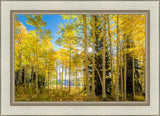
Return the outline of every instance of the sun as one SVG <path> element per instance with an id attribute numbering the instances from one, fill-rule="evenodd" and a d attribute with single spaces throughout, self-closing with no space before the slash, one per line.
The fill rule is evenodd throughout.
<path id="1" fill-rule="evenodd" d="M 92 53 L 91 52 L 93 51 L 91 47 L 89 49 L 88 47 L 88 52 Z"/>

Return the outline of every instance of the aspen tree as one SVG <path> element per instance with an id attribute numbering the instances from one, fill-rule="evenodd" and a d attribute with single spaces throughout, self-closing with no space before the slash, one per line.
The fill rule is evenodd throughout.
<path id="1" fill-rule="evenodd" d="M 89 79 L 88 74 L 88 52 L 87 48 L 88 50 L 87 41 L 87 28 L 86 19 L 86 15 L 82 15 L 83 19 L 83 29 L 84 39 L 85 53 L 85 74 L 86 82 L 86 86 L 87 92 L 88 100 L 90 100 L 90 95 L 89 84 L 89 80 L 88 77 Z"/>
<path id="2" fill-rule="evenodd" d="M 135 86 L 134 79 L 135 81 L 134 75 L 135 77 L 134 69 L 135 71 L 134 66 L 134 57 L 135 59 L 134 54 L 133 52 L 133 58 L 132 59 L 133 65 L 132 69 L 133 67 L 132 75 L 133 73 L 132 80 L 133 92 L 133 100 L 135 100 Z"/>
<path id="3" fill-rule="evenodd" d="M 77 73 L 77 66 L 75 70 L 76 70 L 76 87 L 78 87 L 77 76 L 78 71 Z"/>
<path id="4" fill-rule="evenodd" d="M 63 73 L 64 65 L 62 60 L 62 90 L 63 88 L 63 75 L 64 71 Z"/>
<path id="5" fill-rule="evenodd" d="M 70 47 L 70 51 L 69 64 L 69 93 L 71 89 L 71 84 L 70 80 L 71 76 L 71 59 L 72 55 L 71 50 L 71 45 Z"/>
<path id="6" fill-rule="evenodd" d="M 56 90 L 58 87 L 58 63 L 56 61 L 56 69 L 57 67 L 56 74 Z"/>
<path id="7" fill-rule="evenodd" d="M 95 21 L 95 15 L 92 16 L 93 22 L 93 50 L 92 63 L 92 96 L 94 100 L 95 96 L 95 85 L 94 87 L 95 81 L 94 82 L 95 75 L 95 35 L 96 31 L 95 33 L 96 29 L 95 31 L 95 24 L 96 26 Z"/>
<path id="8" fill-rule="evenodd" d="M 49 74 L 50 76 L 49 68 L 48 71 L 48 84 L 47 85 L 49 90 L 49 83 L 50 79 Z"/>
<path id="9" fill-rule="evenodd" d="M 112 40 L 110 32 L 110 15 L 108 15 L 108 21 L 107 19 L 108 23 L 108 36 L 110 43 L 109 41 L 110 45 L 110 68 L 111 72 L 112 86 L 112 96 L 114 100 L 114 87 L 113 76 L 113 72 L 112 59 Z"/>
<path id="10" fill-rule="evenodd" d="M 117 72 L 116 85 L 116 100 L 119 101 L 119 15 L 117 15 Z"/>
<path id="11" fill-rule="evenodd" d="M 105 60 L 106 46 L 106 15 L 104 15 L 104 30 L 103 43 L 103 72 L 102 85 L 102 97 L 105 98 L 106 96 L 105 82 L 106 78 L 106 73 L 105 75 L 106 71 L 105 64 Z"/>
<path id="12" fill-rule="evenodd" d="M 120 69 L 121 83 L 121 97 L 123 102 L 123 93 L 124 95 L 123 90 L 123 85 L 124 87 L 123 82 L 123 69 L 122 71 L 123 64 L 123 60 L 122 47 L 123 49 L 122 44 L 120 44 L 120 49 L 121 47 L 120 52 L 120 68 L 122 69 Z"/>
<path id="13" fill-rule="evenodd" d="M 67 74 L 67 64 L 65 65 L 65 87 L 66 87 L 66 74 Z M 66 62 L 67 63 L 67 62 Z"/>
<path id="14" fill-rule="evenodd" d="M 126 38 L 123 39 L 125 39 L 124 42 L 125 46 L 124 44 L 125 48 L 124 59 L 124 101 L 126 101 L 126 70 L 127 72 L 126 65 L 127 65 L 126 62 L 127 59 L 126 58 L 127 49 L 126 48 Z M 125 35 L 125 37 L 126 37 L 126 36 Z"/>

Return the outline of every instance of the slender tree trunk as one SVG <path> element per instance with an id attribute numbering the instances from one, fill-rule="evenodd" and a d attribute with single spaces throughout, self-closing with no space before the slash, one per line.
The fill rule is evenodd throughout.
<path id="1" fill-rule="evenodd" d="M 62 62 L 62 90 L 63 88 L 63 74 L 64 64 Z"/>
<path id="2" fill-rule="evenodd" d="M 20 53 L 20 66 L 19 79 L 19 83 L 22 83 L 22 59 L 21 61 L 22 58 Z"/>
<path id="3" fill-rule="evenodd" d="M 59 74 L 58 83 L 58 87 L 60 83 L 59 84 L 60 80 L 60 61 L 59 64 Z"/>
<path id="4" fill-rule="evenodd" d="M 29 68 L 28 66 L 29 70 L 29 79 L 32 79 L 32 74 L 31 76 L 32 72 L 31 74 L 32 68 L 31 63 L 30 52 L 29 55 Z"/>
<path id="5" fill-rule="evenodd" d="M 98 76 L 102 87 L 103 83 L 101 79 L 101 76 L 96 66 L 95 65 L 96 72 L 97 70 Z"/>
<path id="6" fill-rule="evenodd" d="M 144 89 L 144 93 L 146 94 L 146 88 L 145 84 L 146 72 L 146 67 L 145 69 L 146 66 L 145 61 L 146 63 L 145 58 L 145 54 L 143 57 L 144 70 L 144 78 L 142 79 L 143 83 L 144 87 L 143 85 Z M 144 80 L 143 81 L 143 79 L 144 79 Z M 142 90 L 143 90 L 143 89 L 142 88 Z"/>
<path id="7" fill-rule="evenodd" d="M 36 72 L 36 94 L 38 94 L 38 59 L 37 57 L 37 61 Z"/>
<path id="8" fill-rule="evenodd" d="M 36 95 L 38 95 L 38 58 L 37 45 L 38 41 L 37 37 L 37 33 L 36 36 L 36 63 L 37 61 L 36 66 Z M 38 30 L 37 28 L 37 32 L 38 34 Z"/>
<path id="9" fill-rule="evenodd" d="M 90 94 L 89 85 L 88 72 L 88 54 L 87 47 L 88 49 L 87 40 L 87 28 L 86 19 L 86 15 L 83 15 L 83 29 L 84 39 L 85 53 L 85 72 L 86 82 L 86 86 L 87 92 L 88 100 L 90 100 Z"/>
<path id="10" fill-rule="evenodd" d="M 19 66 L 20 70 L 18 78 L 18 83 L 22 83 L 22 48 L 21 37 L 19 35 L 18 42 L 20 48 L 19 59 L 20 57 Z"/>
<path id="11" fill-rule="evenodd" d="M 46 58 L 44 63 L 45 71 L 45 79 L 47 79 L 47 67 L 48 69 L 47 64 Z M 46 85 L 45 81 L 44 82 Z M 45 85 L 44 86 L 45 88 Z"/>
<path id="12" fill-rule="evenodd" d="M 106 90 L 105 86 L 106 74 L 105 75 L 106 71 L 105 64 L 105 60 L 106 46 L 106 15 L 104 15 L 104 30 L 103 43 L 103 72 L 102 85 L 102 97 L 105 98 L 106 96 Z"/>
<path id="13" fill-rule="evenodd" d="M 38 94 L 38 59 L 37 57 L 37 61 L 36 72 L 36 94 Z"/>
<path id="14" fill-rule="evenodd" d="M 108 21 L 107 19 L 108 23 L 108 35 L 110 43 L 110 66 L 111 72 L 112 86 L 112 96 L 114 100 L 114 85 L 113 78 L 113 74 L 112 61 L 112 41 L 110 33 L 110 27 L 109 14 L 108 16 Z"/>
<path id="15" fill-rule="evenodd" d="M 49 88 L 49 80 L 50 82 L 49 75 L 49 68 L 48 70 L 48 82 L 47 86 L 48 84 L 48 90 Z"/>
<path id="16" fill-rule="evenodd" d="M 65 66 L 65 88 L 66 86 L 66 78 L 67 70 L 67 66 Z"/>
<path id="17" fill-rule="evenodd" d="M 41 78 L 41 87 L 43 87 L 43 78 Z"/>
<path id="18" fill-rule="evenodd" d="M 22 63 L 20 63 L 20 67 L 19 78 L 19 83 L 22 83 Z M 21 61 L 20 60 L 20 62 L 21 62 Z"/>
<path id="19" fill-rule="evenodd" d="M 121 101 L 123 101 L 124 96 L 124 92 L 123 89 L 124 87 L 123 80 L 124 82 L 123 77 L 123 48 L 120 37 L 119 39 L 120 47 L 120 71 L 121 85 Z M 119 28 L 119 36 L 121 36 L 120 33 L 121 33 Z M 120 17 L 119 20 L 121 20 Z"/>
<path id="20" fill-rule="evenodd" d="M 76 89 L 78 87 L 77 76 L 77 66 L 76 69 Z"/>
<path id="21" fill-rule="evenodd" d="M 135 100 L 135 86 L 134 79 L 135 81 L 134 77 L 135 73 L 134 75 L 134 52 L 133 54 L 133 58 L 132 59 L 133 65 L 132 69 L 133 67 L 133 71 L 132 75 L 133 73 L 132 78 L 133 76 L 132 80 L 133 90 L 133 100 Z"/>
<path id="22" fill-rule="evenodd" d="M 126 68 L 126 64 L 127 66 L 126 61 L 127 60 L 126 57 L 127 50 L 126 47 L 126 35 L 124 39 L 125 48 L 124 61 L 124 101 L 126 101 L 126 75 L 127 77 L 126 73 L 127 69 Z"/>
<path id="23" fill-rule="evenodd" d="M 93 51 L 92 64 L 92 95 L 93 101 L 95 98 L 95 86 L 94 88 L 95 80 L 94 82 L 95 76 L 95 25 L 96 27 L 95 22 L 95 15 L 92 16 L 93 20 L 93 49 L 92 47 Z"/>
<path id="24" fill-rule="evenodd" d="M 26 89 L 26 68 L 27 64 L 26 66 L 27 59 L 26 58 L 24 69 L 24 83 Z"/>
<path id="25" fill-rule="evenodd" d="M 34 65 L 32 63 L 31 69 L 32 81 L 32 87 L 34 83 L 33 84 L 34 74 Z"/>
<path id="26" fill-rule="evenodd" d="M 117 72 L 116 85 L 116 100 L 119 101 L 119 23 L 118 25 L 119 21 L 118 23 L 119 19 L 119 15 L 117 15 Z"/>
<path id="27" fill-rule="evenodd" d="M 34 47 L 35 47 L 34 51 L 34 55 L 33 68 L 33 74 L 32 83 L 33 81 L 32 85 L 34 86 L 34 79 L 36 71 L 36 39 L 34 39 Z M 35 61 L 35 65 L 34 63 Z M 37 37 L 37 36 L 36 35 L 36 37 Z M 36 83 L 35 82 L 35 84 L 36 84 Z M 37 90 L 37 89 L 36 88 L 36 90 Z"/>
<path id="28" fill-rule="evenodd" d="M 71 56 L 72 58 L 71 49 L 71 44 L 70 47 L 70 52 L 69 65 L 69 93 L 71 89 L 70 85 L 71 85 L 70 81 L 71 75 Z"/>
<path id="29" fill-rule="evenodd" d="M 123 102 L 123 70 L 122 69 L 123 61 L 122 57 L 123 59 L 122 53 L 122 49 L 121 51 L 122 47 L 122 44 L 119 45 L 121 45 L 120 48 L 121 48 L 120 51 L 120 61 L 121 65 L 120 63 L 121 69 L 120 70 L 121 74 L 120 72 L 121 76 L 121 96 Z"/>

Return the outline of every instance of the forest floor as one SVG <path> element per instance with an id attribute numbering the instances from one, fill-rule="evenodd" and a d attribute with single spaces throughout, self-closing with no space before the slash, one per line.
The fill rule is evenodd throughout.
<path id="1" fill-rule="evenodd" d="M 36 93 L 36 89 L 32 87 L 25 87 L 21 85 L 16 85 L 15 90 L 15 101 L 77 101 L 81 102 L 83 101 L 87 101 L 87 95 L 85 90 L 83 90 L 83 87 L 71 87 L 71 91 L 69 93 L 69 88 L 67 87 L 61 87 L 48 89 L 47 88 L 43 88 L 39 89 L 39 92 L 37 96 Z M 102 99 L 102 96 L 95 96 L 97 97 L 93 100 L 95 101 L 113 101 L 112 97 L 107 95 L 106 100 Z M 142 96 L 137 96 L 136 94 L 135 99 L 135 101 L 144 101 L 144 97 Z M 130 99 L 128 99 L 128 101 L 133 101 Z"/>

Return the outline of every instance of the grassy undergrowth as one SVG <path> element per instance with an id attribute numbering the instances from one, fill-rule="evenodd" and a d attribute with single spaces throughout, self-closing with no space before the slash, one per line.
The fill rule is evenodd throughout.
<path id="1" fill-rule="evenodd" d="M 36 95 L 36 91 L 35 87 L 29 86 L 26 87 L 26 88 L 22 85 L 16 85 L 15 90 L 15 101 L 87 101 L 87 95 L 85 90 L 82 89 L 84 88 L 78 87 L 71 88 L 71 90 L 69 93 L 69 88 L 67 87 L 57 87 L 59 88 L 54 87 L 51 89 L 43 88 L 39 89 L 39 91 L 38 95 Z M 92 101 L 114 101 L 112 97 L 108 95 L 107 94 L 106 99 L 102 99 L 102 96 L 96 96 L 94 100 Z M 144 96 L 138 96 L 136 95 L 135 97 L 135 101 L 144 101 Z M 129 98 L 128 101 L 132 101 L 133 100 Z M 120 97 L 120 102 L 121 100 L 121 95 Z"/>

